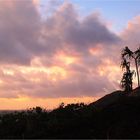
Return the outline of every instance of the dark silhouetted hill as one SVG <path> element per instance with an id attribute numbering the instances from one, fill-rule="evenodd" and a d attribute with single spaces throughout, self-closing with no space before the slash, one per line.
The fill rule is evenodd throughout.
<path id="1" fill-rule="evenodd" d="M 103 97 L 97 101 L 88 105 L 82 104 L 84 103 L 70 104 L 66 105 L 62 104 L 57 108 L 51 111 L 51 112 L 41 108 L 40 107 L 32 108 L 26 111 L 15 112 L 13 113 L 4 114 L 0 116 L 0 138 L 7 138 L 9 139 L 14 138 L 19 138 L 23 139 L 30 138 L 48 138 L 52 139 L 72 138 L 70 139 L 78 138 L 107 139 L 125 139 L 123 138 L 129 139 L 140 138 L 140 88 L 135 88 L 132 92 L 128 94 L 122 91 L 116 91 Z"/>
<path id="2" fill-rule="evenodd" d="M 93 105 L 95 107 L 99 108 L 103 108 L 111 105 L 112 104 L 116 103 L 117 102 L 124 96 L 126 95 L 121 91 L 119 90 L 117 91 L 116 91 L 110 94 L 108 94 L 101 98 L 95 102 L 94 102 L 89 105 Z"/>

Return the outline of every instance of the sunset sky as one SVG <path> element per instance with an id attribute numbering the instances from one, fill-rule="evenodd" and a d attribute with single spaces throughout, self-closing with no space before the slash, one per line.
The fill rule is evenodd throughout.
<path id="1" fill-rule="evenodd" d="M 123 47 L 128 46 L 133 50 L 137 48 L 140 43 L 140 0 L 0 0 L 0 109 L 25 109 L 30 107 L 39 106 L 51 109 L 58 106 L 62 102 L 66 103 L 81 102 L 89 103 L 115 90 L 120 89 L 120 82 L 122 74 L 120 66 L 120 54 Z"/>

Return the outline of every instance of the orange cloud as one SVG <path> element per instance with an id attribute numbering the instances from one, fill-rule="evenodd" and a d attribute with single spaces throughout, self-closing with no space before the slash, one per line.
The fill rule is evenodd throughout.
<path id="1" fill-rule="evenodd" d="M 102 44 L 98 44 L 94 47 L 91 47 L 89 50 L 89 52 L 93 55 L 100 56 L 103 52 L 103 48 L 102 50 L 103 45 Z"/>

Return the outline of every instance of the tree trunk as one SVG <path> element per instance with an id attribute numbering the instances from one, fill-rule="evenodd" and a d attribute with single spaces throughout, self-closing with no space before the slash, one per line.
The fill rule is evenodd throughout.
<path id="1" fill-rule="evenodd" d="M 138 88 L 140 86 L 139 75 L 138 68 L 137 59 L 135 59 L 136 70 L 138 83 Z"/>

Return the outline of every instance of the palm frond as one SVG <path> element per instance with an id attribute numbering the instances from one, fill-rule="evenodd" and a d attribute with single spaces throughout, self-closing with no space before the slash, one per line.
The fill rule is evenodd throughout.
<path id="1" fill-rule="evenodd" d="M 126 46 L 122 51 L 121 55 L 123 59 L 124 58 L 128 58 L 131 59 L 133 56 L 133 52 Z"/>

